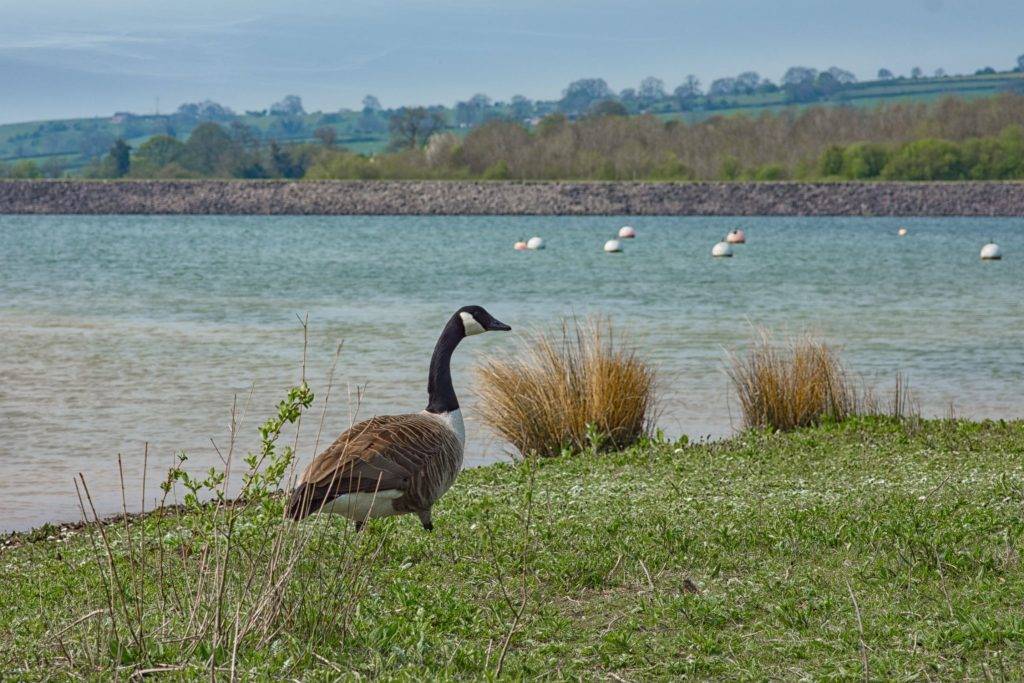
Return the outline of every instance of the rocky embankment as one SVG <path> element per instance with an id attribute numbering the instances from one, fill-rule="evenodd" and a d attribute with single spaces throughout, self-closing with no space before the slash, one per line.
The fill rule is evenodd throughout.
<path id="1" fill-rule="evenodd" d="M 0 181 L 0 214 L 162 214 L 397 215 L 401 214 L 494 215 L 679 215 L 1024 216 L 1024 183 L 1005 182 L 769 183 L 514 182 L 428 181 L 111 181 Z"/>

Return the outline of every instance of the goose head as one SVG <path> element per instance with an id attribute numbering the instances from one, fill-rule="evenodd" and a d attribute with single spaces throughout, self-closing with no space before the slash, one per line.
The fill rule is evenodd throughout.
<path id="1" fill-rule="evenodd" d="M 428 378 L 428 401 L 427 412 L 438 414 L 453 414 L 460 409 L 452 384 L 450 368 L 450 360 L 454 350 L 465 337 L 479 334 L 488 331 L 510 331 L 511 327 L 493 317 L 483 307 L 473 305 L 462 307 L 451 316 L 437 341 L 431 360 Z"/>
<path id="2" fill-rule="evenodd" d="M 460 308 L 456 314 L 461 320 L 464 332 L 467 337 L 489 331 L 510 331 L 511 327 L 495 318 L 483 308 L 481 306 L 471 305 Z"/>

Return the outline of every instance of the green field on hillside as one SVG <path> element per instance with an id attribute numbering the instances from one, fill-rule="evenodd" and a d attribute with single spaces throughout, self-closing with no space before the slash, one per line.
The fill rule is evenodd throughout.
<path id="1" fill-rule="evenodd" d="M 827 99 L 803 103 L 787 103 L 783 92 L 727 98 L 734 105 L 716 109 L 700 109 L 695 111 L 658 113 L 662 119 L 681 119 L 691 122 L 701 121 L 716 115 L 726 116 L 740 114 L 758 115 L 764 112 L 777 113 L 789 108 L 804 109 L 811 106 L 842 106 L 875 107 L 881 105 L 900 103 L 927 103 L 951 96 L 967 99 L 989 97 L 1006 92 L 1021 92 L 1024 88 L 1024 74 L 1016 73 L 939 78 L 899 79 L 884 81 L 871 81 L 849 85 L 839 94 Z"/>

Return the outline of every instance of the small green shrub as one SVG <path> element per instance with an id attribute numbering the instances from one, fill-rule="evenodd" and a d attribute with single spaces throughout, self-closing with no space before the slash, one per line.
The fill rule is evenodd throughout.
<path id="1" fill-rule="evenodd" d="M 885 145 L 870 143 L 855 143 L 845 148 L 842 157 L 842 167 L 841 172 L 843 176 L 849 179 L 862 179 L 879 177 L 889 158 L 889 153 Z"/>
<path id="2" fill-rule="evenodd" d="M 843 171 L 843 164 L 844 148 L 840 145 L 829 145 L 822 154 L 819 160 L 818 167 L 820 174 L 825 177 L 840 176 Z"/>
<path id="3" fill-rule="evenodd" d="M 742 167 L 739 161 L 735 157 L 729 156 L 723 159 L 720 165 L 719 178 L 723 180 L 736 180 L 742 175 Z"/>
<path id="4" fill-rule="evenodd" d="M 892 180 L 956 180 L 966 177 L 966 169 L 961 151 L 958 145 L 944 140 L 930 139 L 923 139 L 904 145 L 893 155 L 882 171 L 882 177 Z"/>
<path id="5" fill-rule="evenodd" d="M 63 673 L 105 678 L 131 677 L 147 671 L 204 671 L 212 681 L 234 670 L 238 657 L 267 647 L 287 633 L 310 644 L 342 634 L 355 603 L 356 585 L 364 582 L 365 559 L 373 542 L 349 538 L 347 529 L 324 524 L 296 524 L 284 516 L 282 491 L 294 469 L 301 418 L 313 402 L 313 393 L 304 380 L 279 403 L 275 414 L 259 426 L 259 448 L 243 457 L 240 488 L 228 496 L 238 423 L 233 410 L 229 445 L 220 452 L 224 464 L 197 475 L 187 469 L 188 457 L 182 452 L 161 485 L 162 495 L 156 511 L 109 522 L 98 517 L 84 479 L 77 481 L 93 557 L 84 567 L 82 580 L 96 586 L 94 602 L 77 604 L 61 629 L 59 649 L 54 651 L 54 662 Z M 344 559 L 328 567 L 309 561 L 331 546 L 352 541 Z M 294 436 L 282 445 L 285 429 L 294 429 Z M 181 506 L 172 504 L 183 493 Z"/>
<path id="6" fill-rule="evenodd" d="M 486 168 L 482 177 L 486 180 L 502 180 L 510 178 L 510 170 L 508 164 L 505 160 L 501 160 Z"/>
<path id="7" fill-rule="evenodd" d="M 760 167 L 757 171 L 754 178 L 759 181 L 773 181 L 784 180 L 789 176 L 786 168 L 777 164 L 770 164 Z"/>
<path id="8" fill-rule="evenodd" d="M 965 141 L 963 145 L 964 164 L 971 170 L 969 174 L 972 179 L 1014 179 L 1024 177 L 1024 128 L 1018 125 L 1009 126 L 996 138 L 976 138 Z"/>
<path id="9" fill-rule="evenodd" d="M 686 166 L 674 153 L 667 153 L 658 164 L 654 166 L 649 175 L 652 180 L 692 180 L 694 177 L 693 171 Z"/>

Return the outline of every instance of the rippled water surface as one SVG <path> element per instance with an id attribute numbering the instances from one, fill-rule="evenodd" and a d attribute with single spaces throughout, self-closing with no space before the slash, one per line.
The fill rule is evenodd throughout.
<path id="1" fill-rule="evenodd" d="M 1024 411 L 1024 221 L 1000 219 L 468 217 L 0 217 L 0 530 L 80 517 L 72 479 L 82 471 L 103 513 L 120 509 L 116 455 L 123 455 L 131 507 L 138 508 L 144 444 L 149 443 L 149 500 L 155 496 L 155 480 L 177 450 L 186 450 L 196 468 L 218 461 L 211 439 L 224 450 L 233 399 L 249 407 L 237 448 L 253 448 L 255 428 L 298 376 L 304 343 L 297 315 L 310 315 L 308 375 L 321 400 L 334 347 L 345 340 L 322 441 L 348 425 L 358 385 L 366 385 L 358 415 L 419 410 L 425 405 L 426 366 L 435 337 L 454 308 L 477 302 L 518 330 L 552 323 L 564 314 L 608 313 L 662 370 L 666 411 L 661 424 L 670 435 L 726 435 L 738 420 L 722 369 L 725 350 L 743 346 L 756 324 L 795 331 L 813 327 L 844 347 L 848 365 L 867 378 L 887 386 L 897 368 L 906 371 L 927 415 L 944 415 L 951 401 L 961 416 L 1019 417 Z M 471 366 L 479 353 L 514 349 L 510 336 L 486 335 L 465 341 L 452 367 L 468 420 L 468 464 L 504 457 L 505 447 L 473 419 Z M 733 226 L 745 227 L 749 242 L 731 259 L 710 259 L 710 247 Z M 640 234 L 619 256 L 602 254 L 601 245 L 626 221 Z M 547 250 L 517 254 L 510 245 L 535 233 L 546 237 Z M 316 435 L 319 411 L 303 425 L 299 450 L 308 459 Z M 991 237 L 1002 245 L 1002 262 L 980 262 L 979 249 Z M 910 228 L 908 237 L 895 237 L 900 225 Z"/>

